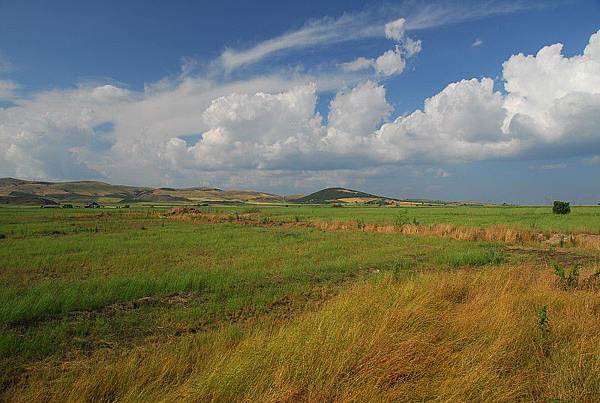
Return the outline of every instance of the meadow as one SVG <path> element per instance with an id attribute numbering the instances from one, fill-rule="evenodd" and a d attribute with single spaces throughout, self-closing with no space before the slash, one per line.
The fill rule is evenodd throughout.
<path id="1" fill-rule="evenodd" d="M 582 232 L 600 234 L 600 206 L 574 206 L 571 213 L 567 216 L 556 215 L 551 213 L 551 207 L 545 206 L 430 206 L 389 207 L 381 208 L 364 206 L 336 208 L 329 206 L 300 206 L 291 204 L 286 206 L 266 206 L 257 208 L 265 215 L 276 218 L 293 219 L 297 217 L 301 219 L 340 220 L 361 220 L 366 223 L 389 224 L 394 224 L 400 221 L 409 223 L 416 222 L 427 225 L 432 224 L 449 224 L 468 227 L 487 227 L 497 225 L 506 225 L 516 228 L 527 230 L 531 229 L 572 232 Z M 243 206 L 228 206 L 204 208 L 208 210 L 245 212 L 250 208 Z"/>
<path id="2" fill-rule="evenodd" d="M 575 207 L 569 216 L 555 217 L 547 207 L 410 207 L 404 208 L 284 206 L 197 207 L 198 213 L 174 215 L 166 208 L 134 207 L 130 209 L 74 209 L 0 208 L 0 399 L 11 401 L 212 401 L 251 400 L 269 401 L 512 400 L 595 400 L 600 394 L 600 297 L 598 287 L 600 252 L 594 249 L 523 245 L 353 230 L 339 231 L 300 225 L 313 220 L 435 224 L 484 227 L 501 224 L 517 228 L 599 233 L 600 207 Z M 223 216 L 223 220 L 197 220 L 207 215 Z"/>

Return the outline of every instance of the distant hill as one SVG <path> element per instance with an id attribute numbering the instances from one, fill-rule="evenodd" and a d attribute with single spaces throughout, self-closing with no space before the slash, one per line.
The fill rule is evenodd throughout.
<path id="1" fill-rule="evenodd" d="M 360 191 L 339 187 L 326 188 L 306 196 L 301 195 L 285 196 L 255 191 L 227 190 L 210 187 L 197 187 L 181 188 L 163 187 L 157 188 L 136 186 L 116 185 L 98 181 L 81 181 L 61 182 L 31 181 L 12 178 L 0 178 L 0 204 L 25 204 L 34 205 L 71 204 L 86 204 L 92 201 L 96 201 L 102 204 L 131 203 L 197 204 L 202 203 L 218 204 L 267 203 L 331 204 L 335 203 L 348 204 L 397 205 L 419 205 L 428 203 L 439 204 L 445 204 L 441 201 L 413 200 L 403 200 L 371 194 Z"/>
<path id="2" fill-rule="evenodd" d="M 40 181 L 32 181 L 10 178 L 0 178 L 0 204 L 37 204 L 70 203 L 87 203 L 93 200 L 102 203 L 134 203 L 138 202 L 153 203 L 217 203 L 221 202 L 229 204 L 234 203 L 278 203 L 287 201 L 283 196 L 260 192 L 251 191 L 223 190 L 217 188 L 201 187 L 183 188 L 179 189 L 166 187 L 158 188 L 117 185 L 96 181 L 52 182 Z"/>
<path id="3" fill-rule="evenodd" d="M 338 187 L 324 189 L 300 198 L 295 199 L 292 201 L 299 203 L 321 204 L 332 203 L 381 203 L 390 204 L 396 202 L 400 202 L 400 200 L 371 194 L 355 190 Z"/>

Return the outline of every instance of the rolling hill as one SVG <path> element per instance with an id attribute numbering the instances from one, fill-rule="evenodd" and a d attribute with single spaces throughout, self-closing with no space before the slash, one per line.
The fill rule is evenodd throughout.
<path id="1" fill-rule="evenodd" d="M 32 181 L 10 178 L 0 178 L 0 204 L 42 205 L 65 204 L 84 204 L 94 201 L 104 204 L 129 203 L 199 204 L 241 204 L 245 203 L 266 204 L 296 203 L 301 204 L 342 204 L 349 205 L 356 204 L 389 205 L 416 205 L 431 203 L 425 200 L 402 200 L 340 187 L 326 188 L 305 196 L 301 195 L 285 196 L 256 191 L 240 190 L 227 190 L 211 187 L 198 187 L 180 188 L 162 187 L 158 188 L 137 186 L 115 185 L 98 181 L 82 181 L 60 182 Z M 432 202 L 438 205 L 445 202 Z"/>
<path id="2" fill-rule="evenodd" d="M 336 203 L 346 203 L 389 204 L 400 202 L 400 200 L 371 194 L 355 190 L 338 187 L 333 187 L 331 188 L 326 188 L 306 196 L 295 199 L 292 201 L 299 203 L 319 204 Z"/>
<path id="3" fill-rule="evenodd" d="M 87 203 L 93 200 L 103 203 L 213 203 L 277 203 L 284 202 L 285 198 L 281 196 L 262 192 L 230 190 L 206 187 L 197 187 L 176 189 L 172 188 L 158 188 L 116 185 L 95 181 L 52 182 L 32 181 L 10 178 L 0 178 L 0 204 L 45 204 L 68 203 Z"/>

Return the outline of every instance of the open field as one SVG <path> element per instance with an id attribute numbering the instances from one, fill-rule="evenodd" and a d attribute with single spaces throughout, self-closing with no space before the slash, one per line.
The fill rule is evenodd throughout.
<path id="1" fill-rule="evenodd" d="M 556 248 L 543 245 L 510 245 L 503 242 L 459 240 L 441 236 L 416 236 L 360 230 L 364 225 L 342 231 L 304 224 L 323 221 L 392 224 L 409 223 L 488 227 L 500 224 L 526 229 L 584 232 L 599 233 L 600 208 L 576 206 L 568 217 L 555 217 L 547 207 L 383 207 L 201 207 L 201 213 L 171 215 L 169 209 L 134 207 L 130 209 L 78 209 L 0 208 L 0 317 L 0 363 L 2 399 L 13 401 L 135 401 L 212 400 L 311 401 L 334 400 L 374 401 L 389 400 L 593 400 L 600 395 L 600 335 L 599 250 L 574 247 Z M 567 271 L 563 282 L 553 272 L 555 263 Z M 577 278 L 570 271 L 579 266 Z"/>
<path id="2" fill-rule="evenodd" d="M 600 206 L 573 206 L 571 214 L 564 216 L 552 214 L 551 206 L 516 207 L 512 206 L 426 206 L 404 207 L 353 207 L 333 208 L 329 206 L 299 206 L 290 204 L 286 207 L 282 206 L 275 206 L 257 207 L 262 213 L 269 216 L 290 219 L 297 217 L 304 219 L 335 220 L 361 220 L 367 223 L 394 224 L 400 221 L 411 223 L 415 221 L 424 225 L 444 223 L 462 226 L 485 227 L 496 225 L 505 225 L 526 230 L 535 229 L 542 230 L 582 232 L 600 234 Z M 248 211 L 248 207 L 238 206 L 215 208 L 222 211 Z"/>

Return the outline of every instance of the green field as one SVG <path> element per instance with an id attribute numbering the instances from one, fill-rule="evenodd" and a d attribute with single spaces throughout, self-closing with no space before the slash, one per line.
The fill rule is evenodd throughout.
<path id="1" fill-rule="evenodd" d="M 471 206 L 439 206 L 391 207 L 350 207 L 334 208 L 330 206 L 304 206 L 288 205 L 287 207 L 279 206 L 257 207 L 263 215 L 291 220 L 297 217 L 303 219 L 336 220 L 361 220 L 367 223 L 393 224 L 400 220 L 428 225 L 429 224 L 447 223 L 462 226 L 485 227 L 496 225 L 506 225 L 528 230 L 532 229 L 558 231 L 577 231 L 600 234 L 600 206 L 573 206 L 571 214 L 564 216 L 553 214 L 551 206 L 527 207 Z M 249 207 L 212 207 L 207 210 L 245 212 Z"/>
<path id="2" fill-rule="evenodd" d="M 0 207 L 0 300 L 0 384 L 7 400 L 79 400 L 68 391 L 77 390 L 89 400 L 173 400 L 164 387 L 192 388 L 181 393 L 191 400 L 230 400 L 236 396 L 277 400 L 279 393 L 267 398 L 278 375 L 267 370 L 280 361 L 285 342 L 290 352 L 287 379 L 297 374 L 300 382 L 311 382 L 301 360 L 300 340 L 315 337 L 309 323 L 333 326 L 331 315 L 339 315 L 339 326 L 350 332 L 362 307 L 351 305 L 350 294 L 363 301 L 370 292 L 380 313 L 391 307 L 392 294 L 410 306 L 437 310 L 443 307 L 425 301 L 438 291 L 421 291 L 421 277 L 437 272 L 445 278 L 426 277 L 428 286 L 455 278 L 467 285 L 491 275 L 510 266 L 539 264 L 539 253 L 518 253 L 502 244 L 354 231 L 322 231 L 310 228 L 174 221 L 166 208 L 97 209 L 51 209 Z M 225 213 L 250 211 L 273 220 L 355 220 L 392 224 L 398 215 L 425 224 L 442 222 L 470 226 L 503 224 L 542 229 L 597 232 L 600 227 L 600 208 L 575 207 L 569 217 L 554 217 L 548 208 L 450 207 L 373 208 L 285 207 L 209 207 L 200 210 Z M 594 265 L 598 261 L 597 252 L 579 250 L 574 258 Z M 324 388 L 337 379 L 325 366 L 317 377 Z M 318 350 L 319 342 L 306 347 L 306 354 L 330 354 L 332 363 L 339 352 Z M 227 366 L 218 359 L 218 354 L 234 354 L 240 367 Z M 321 396 L 311 395 L 316 400 L 337 396 L 333 389 Z M 358 342 L 339 334 L 341 346 Z M 119 371 L 122 359 L 131 366 L 126 374 Z M 528 314 L 535 333 L 535 305 Z M 363 359 L 364 348 L 347 360 Z M 393 324 L 382 317 L 372 321 L 384 321 L 394 335 Z M 557 256 L 568 264 L 571 252 Z M 376 332 L 364 322 L 361 332 Z M 268 373 L 271 378 L 254 379 L 258 373 Z M 260 358 L 250 353 L 248 345 L 260 352 Z M 250 384 L 260 385 L 261 390 L 252 390 Z M 222 379 L 213 371 L 224 371 Z"/>

